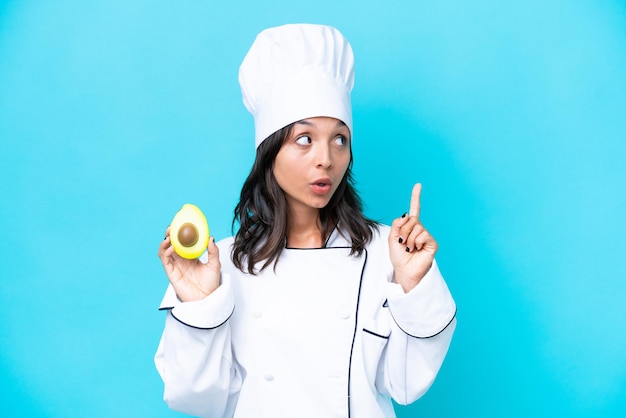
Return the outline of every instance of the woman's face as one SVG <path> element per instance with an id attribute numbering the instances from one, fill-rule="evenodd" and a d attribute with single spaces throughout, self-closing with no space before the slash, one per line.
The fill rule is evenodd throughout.
<path id="1" fill-rule="evenodd" d="M 315 209 L 321 209 L 327 205 L 343 178 L 349 165 L 351 155 L 350 142 L 351 138 L 349 129 L 343 122 L 333 118 L 325 117 L 314 117 L 295 122 L 292 131 L 280 149 L 274 161 L 273 172 L 277 182 L 285 194 L 290 210 Z"/>

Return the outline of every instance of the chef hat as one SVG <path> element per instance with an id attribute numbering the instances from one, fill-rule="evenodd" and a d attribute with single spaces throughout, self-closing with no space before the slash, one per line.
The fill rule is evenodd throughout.
<path id="1" fill-rule="evenodd" d="M 336 118 L 344 122 L 352 133 L 352 120 L 350 94 L 354 83 L 354 59 L 352 49 L 349 43 L 337 29 L 328 26 L 308 24 L 291 24 L 267 29 L 259 33 L 240 66 L 239 79 L 245 106 L 254 117 L 255 127 L 255 143 L 257 147 L 272 133 L 292 123 L 306 118 L 323 116 Z"/>

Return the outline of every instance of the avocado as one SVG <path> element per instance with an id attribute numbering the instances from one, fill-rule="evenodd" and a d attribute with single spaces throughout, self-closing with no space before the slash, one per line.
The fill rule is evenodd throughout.
<path id="1" fill-rule="evenodd" d="M 182 257 L 188 259 L 192 259 L 197 258 L 205 252 L 207 248 L 209 239 L 209 227 L 205 216 L 197 206 L 192 204 L 184 204 L 182 208 L 178 211 L 171 222 L 170 231 L 170 239 L 176 253 Z"/>

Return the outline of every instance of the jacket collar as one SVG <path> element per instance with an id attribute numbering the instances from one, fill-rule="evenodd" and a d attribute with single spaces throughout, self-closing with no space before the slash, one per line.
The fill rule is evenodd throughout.
<path id="1" fill-rule="evenodd" d="M 347 239 L 340 233 L 340 227 L 335 227 L 328 238 L 323 248 L 351 247 L 352 243 Z"/>

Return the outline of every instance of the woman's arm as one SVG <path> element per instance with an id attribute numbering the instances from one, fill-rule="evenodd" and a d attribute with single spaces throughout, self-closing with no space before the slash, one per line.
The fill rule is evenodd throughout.
<path id="1" fill-rule="evenodd" d="M 235 308 L 227 274 L 219 287 L 203 300 L 192 302 L 180 302 L 170 285 L 160 308 L 168 310 L 163 333 L 155 358 L 155 364 L 164 384 L 164 399 L 170 408 L 192 415 L 206 417 L 221 417 L 231 415 L 242 380 L 240 371 L 233 358 L 231 346 L 231 332 L 228 320 Z"/>
<path id="2" fill-rule="evenodd" d="M 420 221 L 420 201 L 422 186 L 418 183 L 413 187 L 408 216 L 404 216 L 393 221 L 388 240 L 390 260 L 393 267 L 393 283 L 389 283 L 387 292 L 388 312 L 392 319 L 391 328 L 384 364 L 384 379 L 381 383 L 385 389 L 398 403 L 405 404 L 412 402 L 424 394 L 433 382 L 447 353 L 456 324 L 456 305 L 434 259 L 439 245 Z"/>
<path id="3" fill-rule="evenodd" d="M 409 404 L 423 395 L 432 384 L 443 362 L 449 347 L 456 324 L 456 306 L 434 260 L 431 269 L 411 291 L 406 294 L 398 284 L 390 284 L 387 300 L 391 328 L 381 372 L 377 384 L 379 391 L 390 394 L 398 404 Z"/>
<path id="4" fill-rule="evenodd" d="M 177 255 L 171 246 L 168 227 L 165 239 L 160 243 L 158 255 L 161 260 L 170 284 L 159 309 L 168 311 L 165 326 L 155 358 L 156 367 L 164 383 L 164 398 L 170 408 L 193 415 L 205 417 L 220 417 L 231 415 L 241 384 L 241 374 L 233 359 L 230 326 L 228 321 L 234 310 L 234 299 L 228 273 L 221 274 L 220 252 L 212 237 L 209 242 L 206 254 L 200 259 L 185 259 Z"/>

